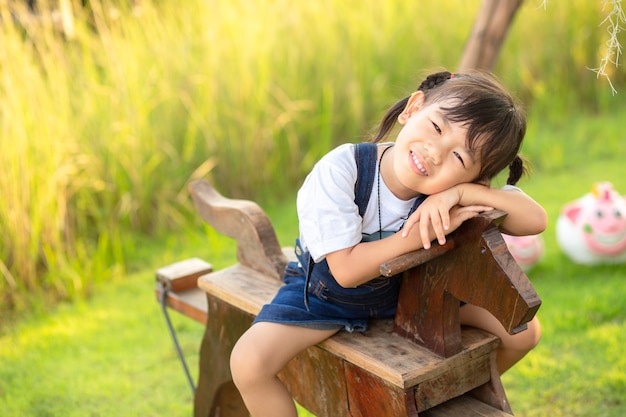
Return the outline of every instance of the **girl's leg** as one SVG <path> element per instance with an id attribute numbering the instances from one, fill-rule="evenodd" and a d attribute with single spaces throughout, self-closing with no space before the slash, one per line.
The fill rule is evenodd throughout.
<path id="1" fill-rule="evenodd" d="M 267 322 L 261 322 L 253 325 L 238 341 L 232 351 L 230 361 L 231 371 L 234 382 L 240 392 L 248 410 L 253 417 L 261 417 L 266 416 L 297 417 L 296 407 L 290 393 L 277 377 L 277 373 L 294 357 L 303 350 L 324 340 L 339 330 L 319 330 Z"/>
<path id="2" fill-rule="evenodd" d="M 497 336 L 502 340 L 497 352 L 497 364 L 500 374 L 502 374 L 520 360 L 531 350 L 538 344 L 541 336 L 541 326 L 536 316 L 529 322 L 526 330 L 514 335 L 510 335 L 496 318 L 485 309 L 473 305 L 467 304 L 460 308 L 460 318 L 461 324 L 470 326 L 482 329 Z"/>

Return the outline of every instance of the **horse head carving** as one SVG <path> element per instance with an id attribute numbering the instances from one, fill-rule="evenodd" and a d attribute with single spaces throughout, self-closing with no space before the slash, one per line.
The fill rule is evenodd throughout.
<path id="1" fill-rule="evenodd" d="M 494 210 L 467 221 L 458 229 L 447 237 L 447 242 L 442 246 L 435 244 L 428 250 L 420 250 L 394 259 L 381 266 L 381 274 L 388 276 L 405 271 L 394 327 L 396 332 L 428 348 L 441 356 L 447 357 L 456 354 L 462 349 L 459 319 L 459 306 L 461 301 L 485 308 L 499 320 L 510 334 L 525 330 L 527 322 L 531 320 L 540 306 L 541 301 L 527 276 L 511 255 L 497 227 L 507 213 Z"/>

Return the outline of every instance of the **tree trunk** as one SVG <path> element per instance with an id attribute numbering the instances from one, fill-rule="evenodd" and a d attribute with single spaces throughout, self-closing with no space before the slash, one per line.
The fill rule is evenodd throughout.
<path id="1" fill-rule="evenodd" d="M 481 7 L 466 45 L 457 71 L 462 72 L 472 69 L 481 69 L 492 70 L 497 60 L 500 49 L 515 15 L 524 0 L 483 0 Z"/>

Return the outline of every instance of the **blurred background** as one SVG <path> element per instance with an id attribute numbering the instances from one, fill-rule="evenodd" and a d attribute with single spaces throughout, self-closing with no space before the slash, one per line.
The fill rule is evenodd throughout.
<path id="1" fill-rule="evenodd" d="M 297 230 L 293 204 L 298 186 L 315 162 L 336 144 L 366 140 L 390 104 L 414 91 L 426 74 L 443 69 L 456 70 L 482 1 L 342 0 L 307 1 L 257 0 L 95 0 L 87 1 L 0 1 L 0 315 L 0 335 L 34 311 L 48 311 L 60 301 L 87 300 L 97 286 L 143 270 L 149 272 L 195 247 L 226 264 L 234 257 L 220 257 L 229 247 L 202 224 L 190 201 L 186 184 L 197 178 L 209 178 L 225 196 L 253 199 L 267 208 L 275 221 L 282 244 L 289 245 Z M 622 194 L 626 193 L 624 129 L 626 114 L 626 72 L 623 66 L 609 63 L 604 77 L 594 72 L 606 58 L 611 40 L 625 45 L 623 32 L 612 38 L 608 18 L 622 17 L 611 15 L 612 3 L 599 0 L 525 0 L 517 13 L 492 71 L 525 104 L 529 125 L 523 152 L 533 166 L 531 176 L 519 184 L 545 206 L 554 221 L 562 204 L 589 192 L 595 181 L 611 181 Z M 531 280 L 548 282 L 542 296 L 564 291 L 577 301 L 578 294 L 562 287 L 576 277 L 585 283 L 590 275 L 606 282 L 595 287 L 597 298 L 610 298 L 588 325 L 611 323 L 610 340 L 624 328 L 624 266 L 579 269 L 561 255 L 550 228 L 546 233 L 546 255 Z M 543 414 L 529 406 L 524 415 L 611 415 L 625 410 L 622 395 L 626 388 L 623 366 L 607 382 L 599 403 L 609 404 L 603 413 L 591 414 L 582 405 L 562 414 L 563 403 Z M 534 377 L 547 365 L 541 361 L 519 371 Z M 614 357 L 622 357 L 622 343 L 613 341 Z M 580 325 L 576 318 L 565 316 L 566 328 Z M 608 283 L 621 283 L 619 293 Z M 584 384 L 571 395 L 582 395 Z"/>

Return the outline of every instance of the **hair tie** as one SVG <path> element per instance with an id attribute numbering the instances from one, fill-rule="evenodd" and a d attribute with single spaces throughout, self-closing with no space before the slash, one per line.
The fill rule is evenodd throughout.
<path id="1" fill-rule="evenodd" d="M 429 75 L 426 78 L 420 85 L 417 90 L 425 91 L 436 87 L 442 83 L 454 77 L 454 74 L 447 71 L 443 71 Z"/>

